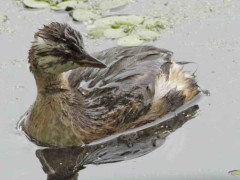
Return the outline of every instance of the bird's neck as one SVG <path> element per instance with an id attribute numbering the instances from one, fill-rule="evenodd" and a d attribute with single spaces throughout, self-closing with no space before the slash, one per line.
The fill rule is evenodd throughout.
<path id="1" fill-rule="evenodd" d="M 36 72 L 34 75 L 38 91 L 38 93 L 43 94 L 45 94 L 65 91 L 70 90 L 70 89 L 67 77 L 65 74 L 66 73 L 56 74 L 58 75 L 52 74 L 44 75 L 40 73 Z"/>
<path id="2" fill-rule="evenodd" d="M 81 145 L 83 140 L 82 132 L 81 130 L 83 126 L 82 123 L 86 118 L 84 114 L 84 109 L 81 104 L 83 100 L 81 96 L 77 94 L 69 87 L 67 77 L 63 74 L 55 76 L 42 76 L 34 73 L 38 90 L 38 94 L 30 114 L 29 118 L 24 121 L 24 130 L 28 135 L 30 137 L 39 141 L 39 143 L 62 147 L 67 146 L 77 145 Z"/>

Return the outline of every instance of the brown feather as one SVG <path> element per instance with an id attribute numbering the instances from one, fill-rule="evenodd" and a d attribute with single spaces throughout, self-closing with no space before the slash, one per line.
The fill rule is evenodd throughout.
<path id="1" fill-rule="evenodd" d="M 172 58 L 173 53 L 169 51 L 150 46 L 124 47 L 119 47 L 113 48 L 94 54 L 95 57 L 108 66 L 106 69 L 87 68 L 81 67 L 71 71 L 68 77 L 63 73 L 59 74 L 45 74 L 41 71 L 37 71 L 38 65 L 38 56 L 35 56 L 38 50 L 34 45 L 29 52 L 31 68 L 35 69 L 34 74 L 38 89 L 38 95 L 29 119 L 24 122 L 24 129 L 28 135 L 39 142 L 52 146 L 78 146 L 117 133 L 132 129 L 153 121 L 175 110 L 195 97 L 199 92 L 197 84 L 193 76 L 183 70 Z M 84 52 L 81 35 L 76 31 L 64 24 L 52 23 L 39 31 L 35 36 L 57 42 L 65 43 L 64 46 L 69 47 L 73 49 L 77 47 L 77 51 Z M 57 63 L 64 63 L 54 61 L 46 65 L 53 66 Z M 43 57 L 46 56 L 46 52 L 39 55 Z M 61 58 L 67 58 L 62 55 Z"/>

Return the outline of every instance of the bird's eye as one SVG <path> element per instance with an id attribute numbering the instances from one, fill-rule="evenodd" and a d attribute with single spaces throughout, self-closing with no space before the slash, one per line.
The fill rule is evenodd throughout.
<path id="1" fill-rule="evenodd" d="M 64 55 L 63 56 L 67 58 L 72 57 L 74 55 L 70 52 L 64 52 Z"/>

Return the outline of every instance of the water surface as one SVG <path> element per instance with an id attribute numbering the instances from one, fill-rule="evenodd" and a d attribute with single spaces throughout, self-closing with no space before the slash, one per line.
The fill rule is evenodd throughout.
<path id="1" fill-rule="evenodd" d="M 207 89 L 211 92 L 211 96 L 202 99 L 198 104 L 201 110 L 198 116 L 167 137 L 165 143 L 154 151 L 142 157 L 112 164 L 97 165 L 89 165 L 79 172 L 79 179 L 89 180 L 94 179 L 166 179 L 170 180 L 187 179 L 238 179 L 227 174 L 229 170 L 240 169 L 240 162 L 239 158 L 240 146 L 239 140 L 240 136 L 240 102 L 239 90 L 240 86 L 240 38 L 239 34 L 240 26 L 240 7 L 239 0 L 230 1 L 230 5 L 223 8 L 217 13 L 211 16 L 202 18 L 191 17 L 175 26 L 172 32 L 165 32 L 158 41 L 146 43 L 173 51 L 175 59 L 181 61 L 195 61 L 195 65 L 186 68 L 197 69 L 196 74 L 199 84 L 203 89 Z M 15 31 L 3 32 L 0 35 L 0 97 L 1 101 L 0 106 L 1 119 L 0 134 L 0 165 L 1 169 L 0 178 L 10 180 L 39 180 L 46 179 L 46 175 L 42 169 L 42 165 L 37 157 L 40 153 L 35 154 L 38 147 L 29 141 L 15 128 L 19 118 L 35 100 L 36 90 L 34 79 L 28 69 L 27 60 L 27 55 L 34 32 L 43 25 L 51 21 L 67 22 L 82 32 L 86 32 L 83 24 L 76 23 L 65 13 L 55 13 L 48 10 L 27 10 L 18 5 L 13 1 L 0 1 L 0 13 L 9 16 L 8 27 Z M 117 12 L 123 13 L 149 14 L 153 5 L 151 1 L 147 3 L 142 0 Z M 116 45 L 111 40 L 86 40 L 87 49 L 92 52 L 105 49 Z"/>

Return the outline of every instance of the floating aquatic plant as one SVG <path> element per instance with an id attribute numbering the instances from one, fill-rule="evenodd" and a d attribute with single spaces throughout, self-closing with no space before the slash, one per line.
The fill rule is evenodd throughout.
<path id="1" fill-rule="evenodd" d="M 219 9 L 228 5 L 231 0 L 223 0 L 223 2 L 210 3 L 206 0 L 200 1 L 194 0 L 184 1 L 172 0 L 174 1 L 165 2 L 157 0 L 153 0 L 154 5 L 150 11 L 151 16 L 119 15 L 105 17 L 109 15 L 111 10 L 126 5 L 133 0 L 61 0 L 21 0 L 27 7 L 36 8 L 50 8 L 54 10 L 66 10 L 70 11 L 70 14 L 75 21 L 88 22 L 88 37 L 93 38 L 97 38 L 104 37 L 108 39 L 116 39 L 118 45 L 125 46 L 139 45 L 146 41 L 154 40 L 158 38 L 160 33 L 164 30 L 171 27 L 184 19 L 191 17 L 202 16 L 215 13 Z"/>
<path id="2" fill-rule="evenodd" d="M 23 0 L 23 2 L 26 7 L 33 8 L 45 8 L 50 6 L 50 4 L 49 3 L 45 1 L 33 0 Z"/>
<path id="3" fill-rule="evenodd" d="M 125 5 L 129 3 L 129 0 L 102 0 L 99 5 L 99 8 L 105 10 L 107 10 L 117 8 Z"/>
<path id="4" fill-rule="evenodd" d="M 70 14 L 75 21 L 81 21 L 81 22 L 90 20 L 94 20 L 99 18 L 107 14 L 108 14 L 109 10 L 126 5 L 131 1 L 129 0 L 104 0 L 100 1 L 92 0 L 22 0 L 23 3 L 26 7 L 31 8 L 50 8 L 54 10 L 71 10 Z"/>
<path id="5" fill-rule="evenodd" d="M 100 18 L 101 16 L 97 11 L 93 12 L 95 11 L 89 11 L 91 10 L 87 9 L 77 8 L 79 9 L 75 9 L 72 13 L 72 16 L 74 20 L 79 21 L 83 21 L 94 20 Z"/>
<path id="6" fill-rule="evenodd" d="M 122 15 L 118 16 L 111 16 L 99 19 L 96 20 L 92 25 L 88 26 L 88 36 L 91 38 L 95 38 L 104 37 L 110 39 L 118 39 L 117 44 L 123 46 L 130 46 L 139 45 L 146 41 L 150 40 L 154 40 L 158 38 L 160 32 L 165 29 L 168 28 L 168 23 L 164 21 L 159 18 L 147 16 L 125 15 Z"/>
<path id="7" fill-rule="evenodd" d="M 105 17 L 111 9 L 114 9 L 128 4 L 132 0 L 104 0 L 100 1 L 94 0 L 21 0 L 26 6 L 32 8 L 50 8 L 54 10 L 71 10 L 70 14 L 74 20 L 82 22 L 91 20 L 95 21 L 90 25 L 88 25 L 88 37 L 93 38 L 97 38 L 104 37 L 108 39 L 118 39 L 117 44 L 123 46 L 128 46 L 139 45 L 146 41 L 153 40 L 157 39 L 161 31 L 166 28 L 168 23 L 160 18 L 156 18 L 148 16 L 124 15 L 113 16 Z"/>

